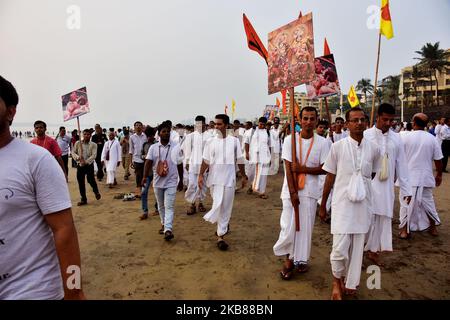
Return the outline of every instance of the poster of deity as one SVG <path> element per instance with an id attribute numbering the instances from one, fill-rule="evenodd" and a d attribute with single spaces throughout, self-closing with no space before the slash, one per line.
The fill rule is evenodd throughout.
<path id="1" fill-rule="evenodd" d="M 268 92 L 271 94 L 303 84 L 313 81 L 315 75 L 314 60 L 314 46 L 313 27 L 312 12 L 278 29 L 271 32 L 268 37 L 269 45 L 268 53 L 269 51 L 268 65 L 269 69 L 268 82 Z"/>

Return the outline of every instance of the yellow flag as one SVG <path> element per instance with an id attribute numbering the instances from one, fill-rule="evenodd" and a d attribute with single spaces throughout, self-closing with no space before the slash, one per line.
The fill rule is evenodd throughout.
<path id="1" fill-rule="evenodd" d="M 355 107 L 360 104 L 359 100 L 357 96 L 354 88 L 353 85 L 352 85 L 349 92 L 347 97 L 349 102 L 351 106 L 351 107 Z"/>
<path id="2" fill-rule="evenodd" d="M 391 19 L 389 7 L 389 0 L 382 0 L 381 10 L 380 25 L 380 33 L 386 37 L 387 39 L 391 39 L 394 35 L 393 30 L 392 20 Z"/>
<path id="3" fill-rule="evenodd" d="M 233 98 L 232 101 L 232 113 L 234 114 L 236 106 L 236 104 Z"/>

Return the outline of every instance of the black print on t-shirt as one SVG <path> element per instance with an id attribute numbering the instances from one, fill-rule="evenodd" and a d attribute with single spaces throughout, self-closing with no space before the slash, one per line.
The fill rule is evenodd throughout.
<path id="1" fill-rule="evenodd" d="M 0 189 L 0 199 L 4 199 L 8 200 L 14 196 L 14 192 L 11 189 L 7 188 L 2 188 L 4 189 Z"/>
<path id="2" fill-rule="evenodd" d="M 0 239 L 0 245 L 5 245 L 5 239 Z"/>

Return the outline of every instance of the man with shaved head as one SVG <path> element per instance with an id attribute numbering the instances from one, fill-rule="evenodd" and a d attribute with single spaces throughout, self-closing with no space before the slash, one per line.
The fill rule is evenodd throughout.
<path id="1" fill-rule="evenodd" d="M 410 231 L 422 231 L 427 229 L 433 236 L 437 236 L 437 231 L 436 226 L 440 224 L 440 220 L 436 210 L 433 194 L 433 189 L 441 184 L 442 180 L 442 161 L 443 155 L 440 147 L 434 136 L 424 130 L 428 121 L 428 116 L 422 113 L 418 113 L 413 116 L 413 131 L 406 135 L 401 136 L 404 145 L 408 168 L 409 176 L 409 181 L 412 188 L 412 198 L 409 206 L 405 201 L 403 192 L 400 192 L 400 238 L 404 239 L 408 238 Z M 433 177 L 433 160 L 436 168 L 436 175 Z"/>

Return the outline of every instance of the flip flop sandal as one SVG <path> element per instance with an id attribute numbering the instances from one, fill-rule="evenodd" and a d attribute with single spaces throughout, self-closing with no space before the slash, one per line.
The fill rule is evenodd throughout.
<path id="1" fill-rule="evenodd" d="M 302 264 L 297 267 L 297 272 L 300 273 L 305 273 L 309 271 L 309 266 L 306 264 Z"/>
<path id="2" fill-rule="evenodd" d="M 188 209 L 187 214 L 188 215 L 192 215 L 196 213 L 196 209 L 195 205 L 190 205 L 192 206 Z"/>
<path id="3" fill-rule="evenodd" d="M 229 246 L 225 241 L 226 240 L 221 239 L 223 240 L 219 240 L 217 243 L 218 248 L 223 251 L 227 250 Z"/>
<path id="4" fill-rule="evenodd" d="M 206 208 L 204 207 L 202 203 L 200 203 L 198 207 L 199 212 L 206 212 Z"/>
<path id="5" fill-rule="evenodd" d="M 161 226 L 161 227 L 158 232 L 160 233 L 158 234 L 162 234 L 160 235 L 164 234 L 164 226 Z"/>
<path id="6" fill-rule="evenodd" d="M 292 264 L 288 267 L 285 266 L 287 265 L 284 265 L 282 270 L 280 271 L 280 275 L 283 280 L 290 280 L 292 278 L 295 267 L 292 262 Z"/>
<path id="7" fill-rule="evenodd" d="M 142 215 L 141 215 L 139 219 L 141 220 L 145 220 L 148 219 L 148 214 L 144 214 Z"/>

